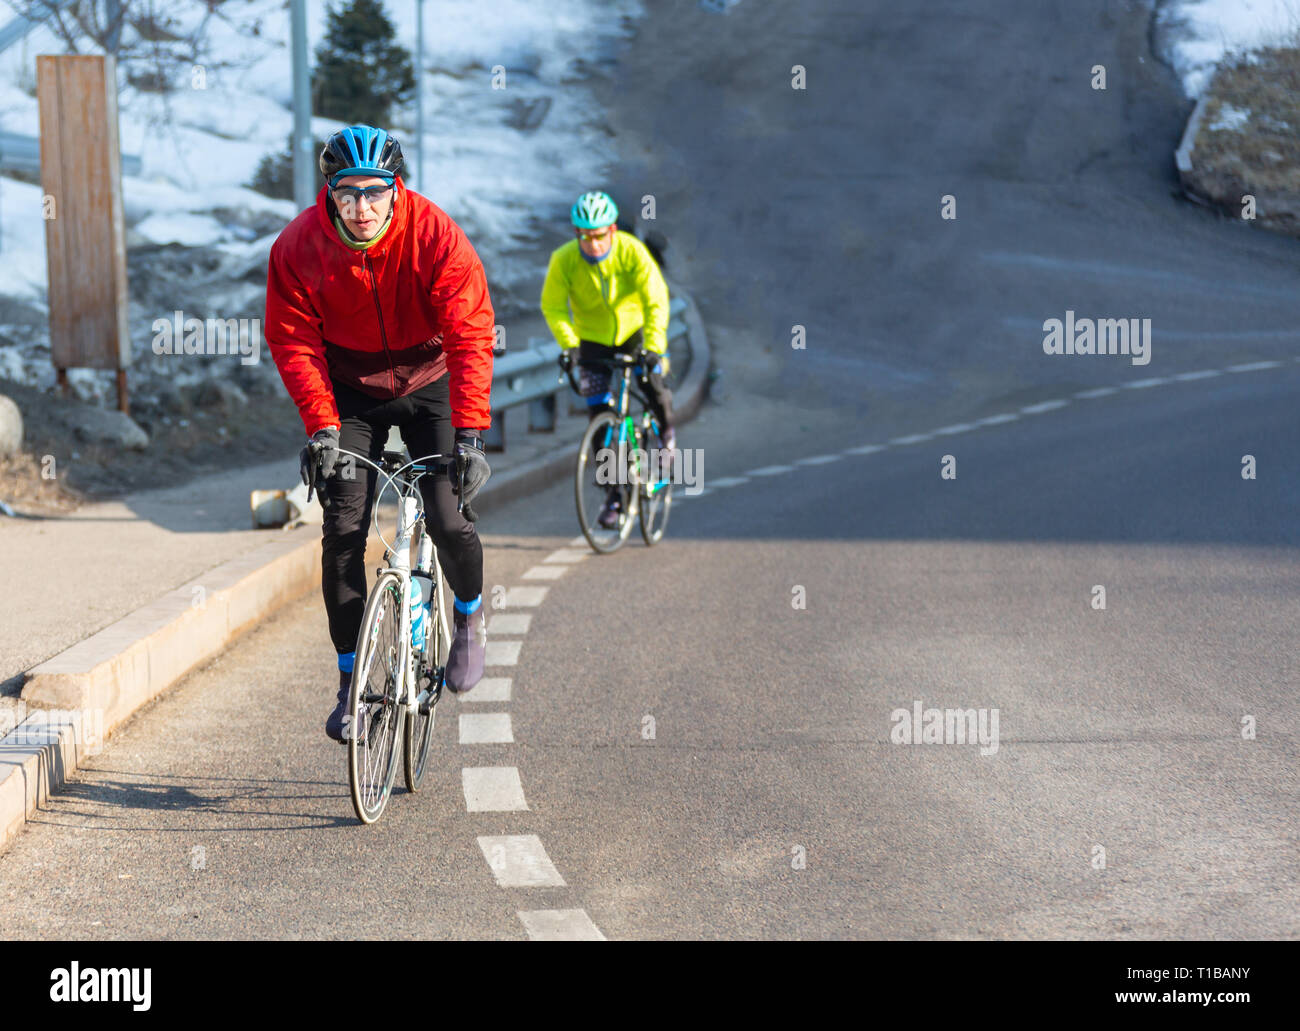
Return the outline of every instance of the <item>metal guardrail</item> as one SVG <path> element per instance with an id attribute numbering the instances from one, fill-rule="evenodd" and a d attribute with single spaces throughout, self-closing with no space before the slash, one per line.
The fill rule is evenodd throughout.
<path id="1" fill-rule="evenodd" d="M 40 173 L 40 155 L 39 138 L 6 131 L 0 131 L 0 169 L 18 171 L 35 175 Z M 121 158 L 123 175 L 139 175 L 142 167 L 141 158 L 137 155 L 122 154 Z"/>
<path id="2" fill-rule="evenodd" d="M 495 360 L 490 402 L 493 424 L 484 436 L 485 445 L 492 451 L 505 451 L 506 412 L 524 405 L 529 405 L 529 431 L 555 431 L 557 407 L 560 398 L 570 393 L 569 385 L 556 366 L 561 347 L 549 337 L 529 338 L 526 349 L 511 352 Z M 670 342 L 686 334 L 686 326 L 681 316 L 687 304 L 683 298 L 675 298 L 670 303 L 667 337 Z M 403 446 L 395 426 L 390 432 L 387 448 L 400 451 Z M 585 405 L 575 398 L 571 411 L 585 411 Z"/>

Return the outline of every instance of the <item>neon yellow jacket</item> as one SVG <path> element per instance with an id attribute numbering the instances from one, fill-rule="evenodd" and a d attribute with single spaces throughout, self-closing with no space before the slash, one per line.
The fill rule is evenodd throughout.
<path id="1" fill-rule="evenodd" d="M 644 245 L 630 233 L 617 231 L 610 254 L 597 264 L 584 260 L 575 238 L 553 251 L 541 293 L 541 311 L 561 348 L 574 348 L 584 339 L 612 346 L 623 343 L 638 329 L 644 329 L 644 348 L 658 354 L 666 353 L 669 298 L 667 287 L 660 270 Z"/>

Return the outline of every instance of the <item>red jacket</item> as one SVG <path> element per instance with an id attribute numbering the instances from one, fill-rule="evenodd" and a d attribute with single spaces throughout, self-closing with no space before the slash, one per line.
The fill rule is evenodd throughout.
<path id="1" fill-rule="evenodd" d="M 443 211 L 422 195 L 410 193 L 398 177 L 391 220 L 383 239 L 367 250 L 351 250 L 339 237 L 330 217 L 326 187 L 321 189 L 314 208 L 303 211 L 281 232 L 270 251 L 264 336 L 288 392 L 299 408 L 308 437 L 324 426 L 341 424 L 330 379 L 382 400 L 404 396 L 450 372 L 449 392 L 454 427 L 482 429 L 489 427 L 494 317 L 482 264 L 460 227 Z"/>

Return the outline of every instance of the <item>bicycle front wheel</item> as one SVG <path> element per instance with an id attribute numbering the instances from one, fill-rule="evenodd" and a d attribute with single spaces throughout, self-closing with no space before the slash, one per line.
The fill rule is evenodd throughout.
<path id="1" fill-rule="evenodd" d="M 435 551 L 432 560 L 432 588 L 429 616 L 424 648 L 417 666 L 417 689 L 419 696 L 417 707 L 407 709 L 405 730 L 404 775 L 407 789 L 413 793 L 417 790 L 427 769 L 435 723 L 436 709 L 444 685 L 445 671 L 451 640 L 448 611 L 443 580 Z"/>
<path id="2" fill-rule="evenodd" d="M 380 817 L 390 796 L 398 764 L 398 735 L 402 729 L 401 693 L 405 688 L 406 649 L 409 645 L 401 628 L 406 593 L 401 576 L 390 571 L 381 574 L 368 599 L 357 642 L 353 678 L 351 735 L 349 739 L 349 778 L 355 811 L 362 823 L 371 824 Z"/>
<path id="3" fill-rule="evenodd" d="M 671 482 L 661 480 L 641 484 L 642 495 L 640 503 L 640 528 L 643 539 L 647 546 L 653 546 L 661 540 L 664 534 L 668 520 L 672 501 Z"/>
<path id="4" fill-rule="evenodd" d="M 620 417 L 611 412 L 603 412 L 590 422 L 580 444 L 575 467 L 575 498 L 580 528 L 591 547 L 598 553 L 612 553 L 624 543 L 637 516 L 638 494 L 630 475 L 630 453 L 635 443 L 625 437 Z M 612 511 L 606 505 L 611 501 L 617 501 L 617 507 Z"/>

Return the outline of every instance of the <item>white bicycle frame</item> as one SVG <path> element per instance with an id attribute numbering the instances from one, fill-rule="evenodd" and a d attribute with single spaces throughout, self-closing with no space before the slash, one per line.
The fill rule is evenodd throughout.
<path id="1" fill-rule="evenodd" d="M 397 575 L 401 585 L 400 666 L 406 689 L 398 704 L 414 709 L 418 703 L 414 648 L 411 641 L 410 601 L 411 581 L 410 546 L 414 529 L 423 514 L 418 495 L 418 485 L 412 482 L 407 492 L 398 485 L 396 477 L 407 468 L 444 456 L 430 456 L 408 462 L 390 475 L 366 457 L 340 448 L 340 453 L 360 460 L 375 469 L 388 483 L 376 491 L 372 504 L 372 526 L 385 547 L 385 564 L 378 572 L 379 577 L 390 572 Z M 441 592 L 441 574 L 432 540 L 425 527 L 421 524 L 416 566 L 416 570 L 430 574 L 432 592 L 436 593 L 439 626 L 426 625 L 426 636 L 441 630 L 445 640 L 447 616 Z M 399 497 L 399 505 L 397 532 L 391 546 L 379 529 L 378 521 L 380 502 L 390 486 Z M 376 652 L 373 640 L 367 643 L 365 664 L 354 684 L 366 684 Z"/>

